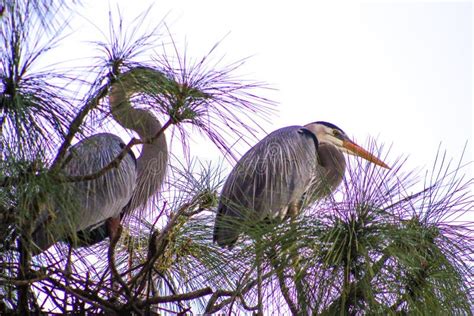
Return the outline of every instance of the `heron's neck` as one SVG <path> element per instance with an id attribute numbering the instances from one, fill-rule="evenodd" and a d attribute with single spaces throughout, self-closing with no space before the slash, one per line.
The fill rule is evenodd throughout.
<path id="1" fill-rule="evenodd" d="M 318 147 L 318 151 L 319 165 L 323 168 L 324 172 L 324 176 L 323 180 L 328 187 L 331 192 L 336 189 L 341 182 L 343 178 L 345 171 L 346 167 L 346 163 L 344 155 L 334 145 L 322 142 Z"/>
<path id="2" fill-rule="evenodd" d="M 134 131 L 138 134 L 141 140 L 145 141 L 140 155 L 137 160 L 137 187 L 132 198 L 130 209 L 132 210 L 146 202 L 148 198 L 157 192 L 160 188 L 164 178 L 168 159 L 168 155 L 166 138 L 163 132 L 157 137 L 156 136 L 162 128 L 162 126 L 156 117 L 149 111 L 142 109 L 136 109 L 132 107 L 129 101 L 130 96 L 137 91 L 128 91 L 124 85 L 117 83 L 112 88 L 109 97 L 111 112 L 115 120 L 123 127 Z"/>
<path id="3" fill-rule="evenodd" d="M 153 114 L 146 110 L 133 108 L 130 103 L 129 99 L 133 93 L 138 92 L 133 89 L 126 90 L 128 89 L 121 83 L 117 83 L 112 86 L 109 97 L 111 112 L 115 120 L 123 127 L 135 131 L 143 141 L 152 138 L 162 127 L 160 123 Z"/>

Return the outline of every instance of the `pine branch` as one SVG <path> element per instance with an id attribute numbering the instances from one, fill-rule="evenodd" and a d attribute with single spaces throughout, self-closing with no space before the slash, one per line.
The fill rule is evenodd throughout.
<path id="1" fill-rule="evenodd" d="M 368 273 L 361 279 L 359 281 L 350 283 L 349 286 L 344 287 L 340 296 L 336 299 L 323 311 L 319 314 L 322 316 L 338 315 L 342 312 L 344 312 L 339 309 L 343 306 L 346 306 L 348 297 L 352 297 L 359 298 L 363 297 L 363 293 L 361 289 L 364 284 L 370 284 L 371 280 L 377 276 L 377 275 L 382 269 L 385 263 L 390 257 L 390 255 L 386 253 L 375 263 L 373 264 L 371 269 L 372 273 Z M 389 246 L 385 249 L 388 250 Z M 345 290 L 345 289 L 347 289 L 347 294 Z"/>
<path id="2" fill-rule="evenodd" d="M 73 139 L 80 129 L 86 116 L 88 115 L 90 111 L 97 107 L 100 102 L 100 100 L 107 96 L 109 88 L 113 84 L 113 80 L 111 78 L 110 82 L 100 88 L 94 97 L 91 98 L 84 106 L 76 116 L 71 123 L 69 127 L 67 135 L 65 137 L 63 142 L 58 151 L 57 155 L 53 161 L 50 169 L 53 171 L 58 171 L 62 167 L 64 159 L 70 146 Z"/>
<path id="3" fill-rule="evenodd" d="M 205 288 L 201 289 L 195 291 L 182 294 L 178 294 L 167 296 L 156 296 L 148 299 L 136 304 L 138 308 L 143 308 L 150 305 L 162 303 L 177 302 L 186 301 L 195 299 L 212 294 L 214 293 L 210 287 Z"/>
<path id="4" fill-rule="evenodd" d="M 258 280 L 256 279 L 249 282 L 241 289 L 239 285 L 236 290 L 232 291 L 226 290 L 216 290 L 211 296 L 205 309 L 205 314 L 212 314 L 216 313 L 232 302 L 238 297 L 242 300 L 244 295 L 257 285 Z M 217 300 L 222 297 L 231 297 L 218 304 L 216 304 Z M 272 275 L 272 272 L 268 272 L 262 276 L 262 279 L 266 279 Z"/>
<path id="5" fill-rule="evenodd" d="M 87 175 L 73 176 L 65 176 L 57 177 L 58 180 L 66 182 L 75 182 L 88 181 L 96 179 L 104 175 L 113 168 L 117 168 L 123 159 L 129 152 L 132 147 L 139 144 L 146 144 L 150 143 L 164 133 L 165 129 L 171 125 L 172 121 L 168 120 L 158 132 L 155 136 L 149 139 L 145 140 L 140 140 L 133 137 L 127 144 L 119 153 L 116 157 L 105 166 L 101 169 L 96 172 Z"/>
<path id="6" fill-rule="evenodd" d="M 119 225 L 118 231 L 111 238 L 110 243 L 108 249 L 108 260 L 109 268 L 111 272 L 111 276 L 112 288 L 113 290 L 113 282 L 116 281 L 121 285 L 122 289 L 121 291 L 124 291 L 128 299 L 132 301 L 129 303 L 133 306 L 133 297 L 130 289 L 126 283 L 122 278 L 117 269 L 115 262 L 115 248 L 119 240 L 123 228 Z"/>
<path id="7" fill-rule="evenodd" d="M 70 286 L 66 286 L 61 282 L 51 277 L 48 277 L 47 280 L 49 282 L 57 288 L 64 291 L 93 306 L 100 308 L 101 310 L 115 314 L 119 313 L 121 307 L 118 305 L 112 303 L 108 300 L 100 298 L 101 297 L 96 294 L 86 290 L 82 290 L 78 288 L 73 288 Z"/>
<path id="8" fill-rule="evenodd" d="M 276 257 L 277 252 L 275 248 L 273 246 L 272 253 L 269 257 L 271 263 L 276 273 L 281 292 L 285 301 L 287 304 L 293 316 L 294 315 L 298 315 L 298 309 L 296 305 L 291 298 L 289 289 L 286 284 L 286 282 L 284 276 L 284 268 L 282 268 Z"/>
<path id="9" fill-rule="evenodd" d="M 199 195 L 194 197 L 191 201 L 182 205 L 174 214 L 170 219 L 165 227 L 158 233 L 158 231 L 153 232 L 149 240 L 149 249 L 145 263 L 142 264 L 140 271 L 127 283 L 133 288 L 138 286 L 137 295 L 142 292 L 146 281 L 146 275 L 152 272 L 153 267 L 156 261 L 163 255 L 168 244 L 167 240 L 170 234 L 173 230 L 178 220 L 182 217 L 188 217 L 188 210 L 192 209 L 201 204 L 201 196 Z M 197 208 L 201 210 L 201 207 Z M 123 288 L 120 292 L 124 290 Z"/>

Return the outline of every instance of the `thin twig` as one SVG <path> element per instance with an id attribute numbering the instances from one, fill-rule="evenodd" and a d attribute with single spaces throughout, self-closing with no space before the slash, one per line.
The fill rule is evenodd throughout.
<path id="1" fill-rule="evenodd" d="M 257 271 L 257 300 L 258 312 L 257 312 L 259 316 L 263 316 L 263 304 L 262 277 L 262 258 L 260 246 L 261 244 L 261 240 L 259 240 L 255 243 L 257 244 L 255 248 Z"/>
<path id="2" fill-rule="evenodd" d="M 283 273 L 283 269 L 280 269 L 280 266 L 275 257 L 277 252 L 273 246 L 273 254 L 276 254 L 271 256 L 270 257 L 270 261 L 274 269 L 277 276 L 281 292 L 293 316 L 298 314 L 298 310 L 295 303 L 291 300 L 290 292 L 285 282 L 284 276 Z"/>
<path id="3" fill-rule="evenodd" d="M 205 314 L 213 314 L 217 312 L 223 308 L 230 303 L 234 301 L 237 296 L 242 299 L 245 294 L 249 291 L 259 282 L 255 279 L 247 283 L 244 287 L 240 288 L 240 284 L 236 290 L 232 291 L 224 290 L 219 290 L 215 291 L 209 300 L 205 310 Z M 230 296 L 230 298 L 221 302 L 220 304 L 215 304 L 218 299 L 225 296 Z M 262 276 L 262 279 L 265 279 L 271 276 L 272 272 L 268 272 Z"/>
<path id="4" fill-rule="evenodd" d="M 112 84 L 114 80 L 110 80 L 108 83 L 100 88 L 96 96 L 89 100 L 77 115 L 71 123 L 67 134 L 62 144 L 59 149 L 57 154 L 51 166 L 51 170 L 57 170 L 61 168 L 63 159 L 66 155 L 67 151 L 71 144 L 71 142 L 75 135 L 79 130 L 85 118 L 91 110 L 95 108 L 99 104 L 100 100 L 106 96 L 108 92 L 109 88 Z"/>
<path id="5" fill-rule="evenodd" d="M 68 287 L 51 277 L 46 280 L 54 285 L 54 286 L 75 296 L 87 303 L 106 311 L 111 312 L 115 314 L 121 309 L 116 305 L 106 300 L 102 299 L 98 296 L 85 290 L 83 290 L 76 288 Z"/>
<path id="6" fill-rule="evenodd" d="M 108 259 L 109 267 L 111 271 L 112 279 L 112 283 L 114 280 L 116 281 L 121 285 L 123 290 L 126 294 L 129 299 L 132 299 L 132 295 L 130 289 L 120 275 L 115 264 L 115 248 L 118 241 L 120 237 L 122 229 L 120 225 L 118 231 L 110 241 L 109 247 L 108 250 Z M 112 284 L 112 288 L 113 290 L 113 286 Z"/>
<path id="7" fill-rule="evenodd" d="M 208 295 L 213 294 L 213 290 L 209 287 L 205 288 L 201 289 L 195 291 L 182 294 L 171 295 L 167 296 L 156 296 L 140 302 L 141 303 L 137 303 L 137 307 L 141 308 L 153 304 L 163 303 L 176 302 L 191 300 Z"/>
<path id="8" fill-rule="evenodd" d="M 60 176 L 62 177 L 57 179 L 60 181 L 69 182 L 75 182 L 88 181 L 96 179 L 102 176 L 106 173 L 113 168 L 117 168 L 121 162 L 128 153 L 132 147 L 138 144 L 143 144 L 143 141 L 135 138 L 132 138 L 116 157 L 105 166 L 101 169 L 96 172 L 89 174 L 85 175 L 71 176 Z"/>
<path id="9" fill-rule="evenodd" d="M 324 311 L 319 314 L 321 315 L 335 315 L 339 313 L 339 307 L 345 304 L 345 298 L 353 296 L 357 297 L 361 290 L 363 284 L 369 284 L 374 277 L 380 272 L 382 268 L 385 263 L 390 257 L 389 253 L 385 253 L 377 262 L 373 264 L 372 269 L 371 269 L 373 273 L 367 274 L 361 279 L 357 282 L 353 282 L 348 286 L 349 292 L 348 290 L 347 296 L 343 288 L 343 293 L 328 306 Z M 385 251 L 387 251 L 390 246 L 386 247 Z"/>
<path id="10" fill-rule="evenodd" d="M 29 285 L 39 281 L 42 281 L 49 278 L 49 276 L 47 275 L 42 275 L 33 278 L 25 279 L 21 280 L 17 279 L 4 278 L 0 279 L 0 285 L 7 285 L 5 286 L 11 285 L 20 286 Z"/>
<path id="11" fill-rule="evenodd" d="M 186 210 L 198 203 L 198 199 L 196 196 L 191 202 L 183 204 L 169 221 L 166 226 L 162 229 L 160 233 L 154 236 L 152 236 L 152 240 L 150 240 L 150 245 L 154 246 L 154 249 L 150 249 L 146 263 L 140 271 L 135 276 L 129 283 L 134 284 L 146 274 L 150 271 L 158 257 L 163 253 L 165 245 L 164 241 L 168 235 L 175 225 L 176 221 L 184 214 Z"/>
<path id="12" fill-rule="evenodd" d="M 132 138 L 127 144 L 119 153 L 116 157 L 105 166 L 101 169 L 96 172 L 87 175 L 69 176 L 62 176 L 58 181 L 71 182 L 75 182 L 88 181 L 96 179 L 104 175 L 113 168 L 117 168 L 129 152 L 133 146 L 141 144 L 148 144 L 152 142 L 163 134 L 166 128 L 167 128 L 172 124 L 172 120 L 170 118 L 163 126 L 154 136 L 148 139 L 143 139 Z"/>

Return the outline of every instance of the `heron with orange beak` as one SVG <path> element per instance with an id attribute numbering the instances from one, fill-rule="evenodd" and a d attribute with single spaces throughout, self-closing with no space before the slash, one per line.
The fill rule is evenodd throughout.
<path id="1" fill-rule="evenodd" d="M 225 182 L 218 207 L 215 223 L 213 240 L 223 247 L 233 247 L 242 231 L 241 222 L 252 223 L 267 219 L 281 219 L 298 214 L 303 208 L 320 199 L 330 194 L 336 189 L 343 179 L 346 167 L 346 162 L 343 153 L 361 157 L 383 168 L 390 169 L 386 164 L 374 155 L 350 140 L 344 131 L 335 125 L 324 121 L 320 121 L 301 126 L 290 126 L 279 129 L 269 134 L 248 151 L 236 164 Z"/>

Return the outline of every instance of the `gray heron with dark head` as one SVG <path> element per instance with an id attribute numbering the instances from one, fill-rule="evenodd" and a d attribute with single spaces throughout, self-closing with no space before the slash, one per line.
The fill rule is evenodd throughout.
<path id="1" fill-rule="evenodd" d="M 239 222 L 257 222 L 267 219 L 283 219 L 289 216 L 295 216 L 304 207 L 326 196 L 335 190 L 342 181 L 346 167 L 346 162 L 343 153 L 358 156 L 384 168 L 389 168 L 385 163 L 352 141 L 341 128 L 327 122 L 319 121 L 302 126 L 291 126 L 282 128 L 272 132 L 254 146 L 238 161 L 225 182 L 218 207 L 215 222 L 213 240 L 223 247 L 233 247 L 243 229 L 239 226 Z"/>
<path id="2" fill-rule="evenodd" d="M 122 75 L 123 79 L 112 85 L 109 95 L 110 110 L 113 117 L 122 127 L 134 131 L 143 143 L 141 152 L 137 160 L 131 149 L 116 167 L 112 168 L 102 175 L 94 179 L 70 183 L 70 188 L 74 196 L 75 205 L 71 206 L 74 214 L 67 215 L 68 210 L 56 209 L 56 214 L 52 219 L 50 213 L 47 218 L 41 218 L 33 234 L 33 239 L 39 251 L 47 250 L 57 240 L 69 240 L 73 232 L 77 232 L 82 246 L 87 246 L 99 242 L 107 237 L 113 238 L 117 234 L 121 218 L 135 209 L 147 203 L 148 199 L 160 190 L 164 179 L 168 160 L 168 152 L 166 139 L 159 121 L 150 111 L 143 109 L 138 109 L 131 106 L 129 99 L 133 94 L 141 90 L 139 79 L 141 71 L 153 75 L 154 85 L 167 84 L 168 79 L 161 73 L 152 69 L 144 68 L 135 68 Z M 101 133 L 86 138 L 70 148 L 66 157 L 63 172 L 69 176 L 83 176 L 97 173 L 104 168 L 118 156 L 124 149 L 126 145 L 120 137 L 110 133 Z M 65 221 L 71 219 L 71 231 L 69 236 L 54 236 L 54 230 L 48 230 L 47 225 L 54 226 L 54 221 Z"/>

